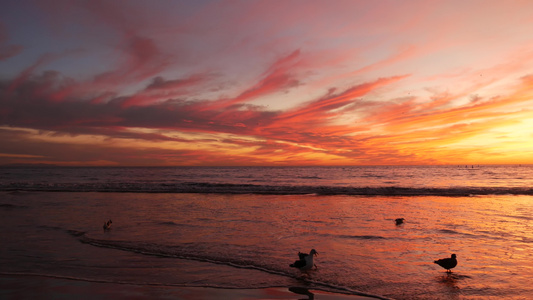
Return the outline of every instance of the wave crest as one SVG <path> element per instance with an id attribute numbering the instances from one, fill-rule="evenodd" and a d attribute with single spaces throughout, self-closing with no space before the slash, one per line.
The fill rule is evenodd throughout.
<path id="1" fill-rule="evenodd" d="M 170 184 L 146 183 L 123 183 L 93 184 L 89 183 L 77 184 L 69 183 L 55 184 L 24 183 L 0 185 L 0 191 L 43 191 L 66 192 L 127 192 L 150 193 L 201 193 L 246 194 L 289 195 L 307 194 L 326 195 L 351 195 L 374 196 L 442 196 L 461 197 L 483 195 L 533 195 L 533 188 L 515 187 L 456 187 L 434 188 L 398 187 L 394 186 L 374 187 L 328 186 L 256 185 L 252 184 L 238 184 L 191 182 Z"/>

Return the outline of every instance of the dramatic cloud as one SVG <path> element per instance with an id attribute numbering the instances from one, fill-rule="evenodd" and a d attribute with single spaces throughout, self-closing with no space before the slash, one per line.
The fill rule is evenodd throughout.
<path id="1" fill-rule="evenodd" d="M 151 4 L 127 1 L 36 1 L 33 6 L 11 3 L 0 14 L 0 117 L 0 164 L 19 163 L 40 163 L 70 165 L 302 165 L 532 163 L 533 108 L 533 58 L 532 5 L 528 2 L 436 2 L 376 3 L 365 1 L 340 1 L 333 5 L 320 1 L 295 1 L 281 3 L 266 1 L 227 2 L 223 1 L 174 2 L 156 1 Z"/>

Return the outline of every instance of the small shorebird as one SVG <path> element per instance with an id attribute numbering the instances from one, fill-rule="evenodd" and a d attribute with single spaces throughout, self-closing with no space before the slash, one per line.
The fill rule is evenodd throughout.
<path id="1" fill-rule="evenodd" d="M 318 255 L 318 252 L 314 249 L 312 249 L 309 254 L 298 252 L 299 260 L 297 260 L 292 264 L 290 264 L 290 267 L 298 268 L 301 271 L 305 272 L 313 268 L 314 266 L 317 270 L 317 267 L 313 260 L 315 255 Z"/>
<path id="2" fill-rule="evenodd" d="M 450 258 L 445 258 L 437 260 L 436 260 L 433 262 L 439 265 L 443 268 L 447 270 L 447 272 L 451 273 L 451 269 L 455 267 L 456 267 L 457 263 L 456 254 L 452 254 Z"/>
<path id="3" fill-rule="evenodd" d="M 110 220 L 104 223 L 103 227 L 104 231 L 109 230 L 111 226 L 112 222 L 111 218 Z"/>
<path id="4" fill-rule="evenodd" d="M 405 219 L 403 218 L 399 218 L 395 219 L 395 221 L 396 225 L 400 225 L 403 224 Z"/>

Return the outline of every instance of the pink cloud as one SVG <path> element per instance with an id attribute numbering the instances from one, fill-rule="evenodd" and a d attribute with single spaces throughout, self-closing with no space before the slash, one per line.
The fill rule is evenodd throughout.
<path id="1" fill-rule="evenodd" d="M 513 34 L 514 30 L 528 32 L 517 24 L 530 24 L 525 3 L 510 5 L 489 3 L 479 15 L 475 4 L 466 4 L 458 11 L 449 3 L 411 3 L 387 6 L 351 1 L 328 5 L 317 2 L 287 2 L 273 4 L 267 1 L 234 3 L 226 2 L 154 4 L 145 7 L 141 2 L 119 1 L 52 1 L 47 8 L 46 18 L 57 31 L 45 49 L 62 49 L 43 55 L 18 74 L 5 74 L 0 83 L 0 125 L 52 131 L 60 135 L 95 134 L 118 138 L 182 143 L 197 142 L 153 132 L 168 130 L 235 137 L 217 141 L 221 144 L 254 148 L 246 155 L 187 151 L 179 152 L 196 163 L 212 162 L 225 156 L 233 163 L 285 160 L 295 162 L 309 153 L 327 156 L 330 161 L 356 162 L 378 160 L 382 162 L 439 161 L 424 153 L 436 154 L 439 148 L 511 124 L 511 107 L 527 109 L 531 98 L 531 77 L 525 76 L 532 67 L 530 37 Z M 76 58 L 86 64 L 97 62 L 87 79 L 61 64 L 70 48 L 79 46 L 87 51 Z M 0 63 L 11 62 L 10 58 L 26 54 L 27 46 L 12 45 L 0 23 Z M 154 155 L 136 148 L 131 153 L 132 160 L 143 155 L 152 163 L 166 161 L 185 163 L 167 150 L 154 150 Z M 84 56 L 89 49 L 105 49 L 103 56 Z M 190 14 L 175 10 L 156 10 L 167 5 L 187 9 Z M 255 105 L 266 101 L 279 102 L 276 109 Z M 105 160 L 119 160 L 128 153 L 107 155 Z M 130 128 L 146 128 L 147 134 Z M 501 10 L 514 17 L 493 13 Z M 495 15 L 500 22 L 488 22 Z"/>
<path id="2" fill-rule="evenodd" d="M 280 58 L 270 66 L 259 81 L 236 97 L 231 99 L 223 99 L 213 104 L 209 109 L 217 109 L 256 99 L 263 96 L 278 92 L 298 86 L 300 83 L 294 74 L 299 70 L 297 68 L 301 60 L 301 55 L 298 49 L 287 56 Z"/>
<path id="3" fill-rule="evenodd" d="M 320 99 L 311 102 L 295 110 L 286 112 L 279 117 L 280 120 L 285 120 L 289 122 L 295 122 L 305 119 L 312 122 L 315 117 L 324 118 L 329 112 L 360 101 L 359 98 L 380 87 L 401 80 L 407 76 L 395 76 L 397 77 L 381 78 L 373 82 L 361 84 L 348 89 L 341 93 L 337 94 L 328 93 L 327 95 Z"/>
<path id="4" fill-rule="evenodd" d="M 94 83 L 98 85 L 112 86 L 117 84 L 132 83 L 140 82 L 156 75 L 168 66 L 168 56 L 161 52 L 153 39 L 136 36 L 128 37 L 128 39 L 120 50 L 124 52 L 122 62 L 114 70 L 99 74 L 94 77 Z"/>

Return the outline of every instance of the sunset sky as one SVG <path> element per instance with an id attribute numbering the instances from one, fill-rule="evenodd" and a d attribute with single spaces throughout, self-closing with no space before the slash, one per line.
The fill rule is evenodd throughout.
<path id="1" fill-rule="evenodd" d="M 294 1 L 290 0 L 240 1 L 136 1 L 73 1 L 3 1 L 0 19 L 0 164 L 36 163 L 66 165 L 140 166 L 191 165 L 379 165 L 533 163 L 533 1 L 380 1 Z"/>

